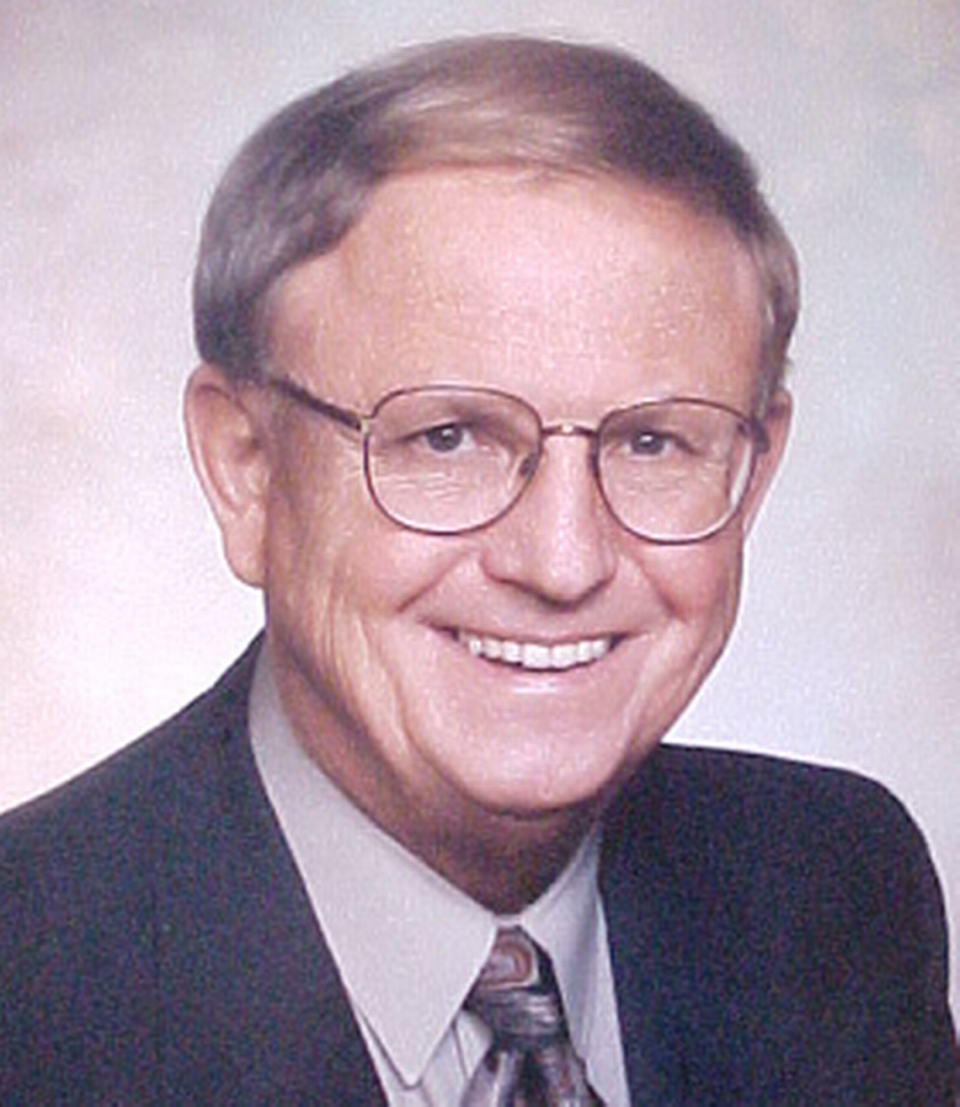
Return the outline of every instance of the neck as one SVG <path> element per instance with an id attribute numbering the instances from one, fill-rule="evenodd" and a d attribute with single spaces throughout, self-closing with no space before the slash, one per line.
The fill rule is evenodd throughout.
<path id="1" fill-rule="evenodd" d="M 593 826 L 593 815 L 584 812 L 539 820 L 499 815 L 490 818 L 486 826 L 452 826 L 441 832 L 407 835 L 387 826 L 386 830 L 439 874 L 466 894 L 498 915 L 515 915 L 541 897 L 560 875 Z"/>

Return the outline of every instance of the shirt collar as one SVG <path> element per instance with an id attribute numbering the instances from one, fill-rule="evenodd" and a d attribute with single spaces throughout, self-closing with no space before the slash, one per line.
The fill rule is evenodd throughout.
<path id="1" fill-rule="evenodd" d="M 498 925 L 520 925 L 550 954 L 563 997 L 575 1046 L 584 1052 L 589 1038 L 600 910 L 597 888 L 598 834 L 588 837 L 562 874 L 538 901 L 516 916 L 502 920 L 445 880 L 379 828 L 338 790 L 303 749 L 283 713 L 266 651 L 261 652 L 251 696 L 250 727 L 257 766 L 350 999 L 375 1034 L 405 1084 L 418 1084 L 437 1046 L 454 1021 L 491 948 Z"/>

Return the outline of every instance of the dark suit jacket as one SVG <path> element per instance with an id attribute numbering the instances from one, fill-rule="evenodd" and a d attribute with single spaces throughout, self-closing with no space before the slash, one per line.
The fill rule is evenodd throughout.
<path id="1" fill-rule="evenodd" d="M 56 1104 L 383 1104 L 382 1096 L 333 964 L 255 770 L 245 728 L 252 650 L 213 690 L 165 726 L 78 780 L 0 821 L 0 1104 Z M 921 838 L 900 808 L 878 787 L 848 775 L 743 755 L 665 748 L 652 757 L 606 822 L 602 877 L 630 1084 L 635 1104 L 826 1105 L 949 1104 L 952 1036 L 945 998 L 945 937 L 940 895 Z"/>

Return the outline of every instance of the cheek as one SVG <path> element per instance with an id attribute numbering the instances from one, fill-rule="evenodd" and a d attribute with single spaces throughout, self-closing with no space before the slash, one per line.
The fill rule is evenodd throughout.
<path id="1" fill-rule="evenodd" d="M 644 690 L 650 701 L 667 714 L 680 711 L 705 678 L 723 651 L 733 627 L 739 600 L 741 569 L 741 548 L 738 536 L 732 532 L 710 543 L 688 547 L 656 550 L 645 560 L 645 575 L 659 597 L 662 621 L 655 638 Z"/>
<path id="2" fill-rule="evenodd" d="M 672 618 L 691 627 L 723 626 L 729 631 L 736 613 L 740 592 L 742 540 L 738 532 L 733 529 L 708 542 L 684 547 L 660 548 L 652 551 L 645 566 L 646 574 Z"/>
<path id="3" fill-rule="evenodd" d="M 330 514 L 333 506 L 320 489 L 310 496 L 300 489 L 281 486 L 272 491 L 267 531 L 266 595 L 269 613 L 274 620 L 282 619 L 284 623 L 315 622 L 323 619 L 332 595 L 332 574 L 340 559 L 338 547 L 350 540 L 351 522 L 348 517 L 338 519 Z"/>
<path id="4" fill-rule="evenodd" d="M 351 582 L 343 577 L 350 572 L 349 550 L 364 547 L 357 534 L 362 522 L 363 478 L 358 466 L 347 450 L 339 450 L 328 434 L 306 438 L 293 419 L 283 425 L 271 474 L 267 524 L 265 598 L 271 638 L 310 680 L 315 679 L 317 668 L 326 653 L 338 596 L 350 594 Z"/>
<path id="5" fill-rule="evenodd" d="M 317 683 L 343 690 L 367 683 L 366 698 L 386 698 L 385 686 L 397 683 L 391 668 L 391 643 L 399 628 L 409 628 L 418 599 L 446 575 L 458 555 L 455 544 L 401 530 L 383 516 L 369 498 L 360 466 L 328 464 L 322 480 L 305 487 L 301 481 L 278 482 L 272 499 L 268 535 L 267 600 L 269 618 L 274 635 L 282 635 L 309 666 Z M 371 686 L 375 685 L 382 695 L 370 697 Z"/>

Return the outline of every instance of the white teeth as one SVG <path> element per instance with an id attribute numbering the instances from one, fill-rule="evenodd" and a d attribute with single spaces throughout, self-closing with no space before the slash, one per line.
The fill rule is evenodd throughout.
<path id="1" fill-rule="evenodd" d="M 576 644 L 571 643 L 553 646 L 551 650 L 551 662 L 553 668 L 563 669 L 569 668 L 577 664 L 578 656 L 578 648 Z"/>
<path id="2" fill-rule="evenodd" d="M 520 664 L 522 660 L 522 648 L 519 643 L 512 641 L 504 641 L 501 645 L 501 652 L 500 656 L 503 661 L 512 664 Z M 487 653 L 486 656 L 491 657 Z"/>
<path id="3" fill-rule="evenodd" d="M 611 648 L 611 639 L 607 637 L 587 639 L 550 646 L 538 643 L 499 639 L 489 636 L 480 636 L 461 631 L 456 636 L 473 656 L 501 662 L 534 671 L 563 670 L 593 662 L 605 656 Z"/>
<path id="4" fill-rule="evenodd" d="M 527 643 L 522 648 L 522 656 L 521 665 L 525 668 L 543 670 L 551 667 L 551 649 L 547 646 L 531 643 Z"/>

